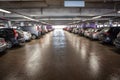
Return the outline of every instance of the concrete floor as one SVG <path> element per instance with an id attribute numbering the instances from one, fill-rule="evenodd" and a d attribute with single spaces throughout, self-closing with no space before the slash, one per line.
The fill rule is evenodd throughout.
<path id="1" fill-rule="evenodd" d="M 111 47 L 99 44 L 99 43 L 95 41 L 91 41 L 83 37 L 80 37 L 76 35 L 66 32 L 61 31 L 63 30 L 55 30 L 55 31 L 48 34 L 44 36 L 39 40 L 35 40 L 29 43 L 28 43 L 23 47 L 19 48 L 15 48 L 11 50 L 10 50 L 5 54 L 0 56 L 0 80 L 120 80 L 120 55 L 111 45 Z"/>

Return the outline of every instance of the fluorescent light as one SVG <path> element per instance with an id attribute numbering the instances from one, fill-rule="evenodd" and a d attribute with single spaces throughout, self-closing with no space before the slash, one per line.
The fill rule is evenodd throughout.
<path id="1" fill-rule="evenodd" d="M 85 1 L 79 0 L 65 0 L 64 2 L 64 6 L 67 7 L 85 7 Z"/>
<path id="2" fill-rule="evenodd" d="M 2 9 L 0 9 L 0 12 L 2 12 L 10 14 L 12 12 Z"/>
<path id="3" fill-rule="evenodd" d="M 47 22 L 42 21 L 41 23 L 46 24 Z"/>
<path id="4" fill-rule="evenodd" d="M 120 11 L 117 12 L 120 13 Z"/>
<path id="5" fill-rule="evenodd" d="M 77 21 L 77 23 L 78 23 L 82 21 Z"/>
<path id="6" fill-rule="evenodd" d="M 82 20 L 83 22 L 87 20 Z"/>
<path id="7" fill-rule="evenodd" d="M 101 16 L 97 16 L 95 17 L 91 18 L 93 19 L 97 19 L 103 17 Z"/>
<path id="8" fill-rule="evenodd" d="M 33 21 L 37 21 L 37 22 L 39 21 L 32 18 L 25 16 L 22 15 L 23 18 Z"/>

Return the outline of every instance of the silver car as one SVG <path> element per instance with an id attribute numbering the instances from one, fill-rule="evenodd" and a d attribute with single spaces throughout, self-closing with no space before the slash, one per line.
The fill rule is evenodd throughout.
<path id="1" fill-rule="evenodd" d="M 22 33 L 24 36 L 25 41 L 30 41 L 32 38 L 32 36 L 30 32 L 24 31 L 19 29 L 18 31 L 22 32 Z"/>
<path id="2" fill-rule="evenodd" d="M 116 40 L 115 38 L 114 44 L 116 47 L 116 48 L 120 49 L 120 31 L 119 34 L 118 33 Z"/>
<path id="3" fill-rule="evenodd" d="M 6 42 L 5 42 L 4 38 L 0 38 L 0 52 L 2 52 L 6 50 L 7 48 Z"/>

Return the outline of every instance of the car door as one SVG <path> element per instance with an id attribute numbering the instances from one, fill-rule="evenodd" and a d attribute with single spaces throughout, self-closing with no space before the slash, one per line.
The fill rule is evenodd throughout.
<path id="1" fill-rule="evenodd" d="M 6 40 L 6 35 L 4 29 L 0 29 L 0 37 L 5 38 Z"/>

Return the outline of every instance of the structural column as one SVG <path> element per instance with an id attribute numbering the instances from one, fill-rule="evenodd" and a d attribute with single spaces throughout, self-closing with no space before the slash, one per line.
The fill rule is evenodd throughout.
<path id="1" fill-rule="evenodd" d="M 25 26 L 25 23 L 24 22 L 20 22 L 20 26 Z"/>
<path id="2" fill-rule="evenodd" d="M 11 21 L 8 21 L 8 26 L 7 27 L 11 28 L 12 26 L 12 25 Z"/>

